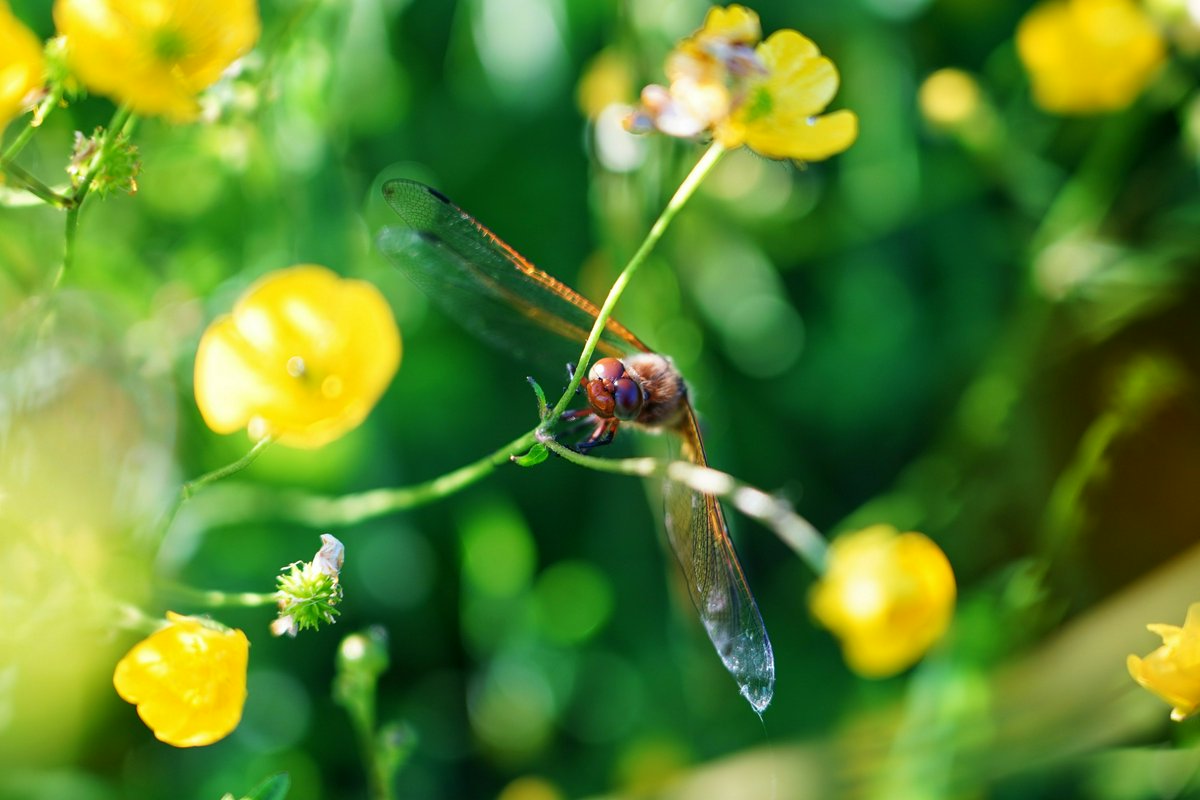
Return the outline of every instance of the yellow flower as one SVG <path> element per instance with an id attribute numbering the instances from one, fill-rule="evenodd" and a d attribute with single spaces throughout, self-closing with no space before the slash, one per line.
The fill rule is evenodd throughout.
<path id="1" fill-rule="evenodd" d="M 168 612 L 169 624 L 132 648 L 117 664 L 113 678 L 114 685 L 121 698 L 137 706 L 139 716 L 161 741 L 179 747 L 203 746 L 219 740 L 229 734 L 240 721 L 245 700 L 249 642 L 242 631 L 222 628 L 211 622 Z"/>
<path id="2" fill-rule="evenodd" d="M 44 63 L 42 42 L 14 16 L 5 0 L 0 0 L 0 132 L 30 104 L 38 89 L 42 88 L 44 77 Z"/>
<path id="3" fill-rule="evenodd" d="M 819 160 L 844 151 L 856 140 L 858 131 L 857 116 L 852 112 L 843 109 L 824 116 L 818 116 L 832 99 L 838 87 L 839 79 L 836 69 L 829 59 L 821 56 L 816 45 L 796 31 L 782 29 L 771 36 L 755 49 L 766 70 L 765 77 L 750 86 L 747 96 L 728 119 L 717 126 L 716 137 L 727 148 L 743 144 L 765 156 L 803 160 Z"/>
<path id="4" fill-rule="evenodd" d="M 629 128 L 641 131 L 655 128 L 671 136 L 688 137 L 708 131 L 725 147 L 746 146 L 767 157 L 817 161 L 847 149 L 857 137 L 857 117 L 847 110 L 819 116 L 835 95 L 839 81 L 837 70 L 810 40 L 793 30 L 779 30 L 760 44 L 761 30 L 757 14 L 741 6 L 711 9 L 702 28 L 679 43 L 665 64 L 670 87 L 648 86 L 642 93 L 642 108 L 629 120 Z"/>
<path id="5" fill-rule="evenodd" d="M 258 39 L 260 28 L 256 0 L 55 0 L 53 14 L 58 31 L 66 37 L 68 65 L 82 83 L 92 90 L 128 106 L 141 115 L 164 115 L 179 122 L 193 119 L 198 111 L 197 94 L 216 81 L 234 60 L 249 50 Z"/>
<path id="6" fill-rule="evenodd" d="M 230 433 L 246 426 L 254 439 L 270 435 L 286 445 L 311 449 L 332 441 L 360 424 L 386 389 L 398 368 L 401 350 L 399 333 L 388 303 L 375 287 L 363 281 L 346 279 L 319 265 L 299 265 L 271 273 L 252 285 L 235 304 L 232 314 L 214 320 L 200 339 L 193 378 L 197 404 L 206 423 L 217 433 Z"/>
<path id="7" fill-rule="evenodd" d="M 1053 0 L 1033 8 L 1019 23 L 1016 39 L 1019 55 L 1031 79 L 1034 100 L 1045 110 L 1063 114 L 1117 111 L 1130 105 L 1143 90 L 1165 60 L 1165 46 L 1162 36 L 1148 15 L 1132 0 Z"/>
<path id="8" fill-rule="evenodd" d="M 982 94 L 978 82 L 970 74 L 956 68 L 943 68 L 929 75 L 920 86 L 918 93 L 918 103 L 923 116 L 933 125 L 944 128 L 952 128 L 966 123 L 979 114 L 982 107 Z"/>
<path id="9" fill-rule="evenodd" d="M 1189 606 L 1183 628 L 1162 624 L 1147 625 L 1148 629 L 1162 638 L 1164 644 L 1144 658 L 1128 655 L 1127 666 L 1130 674 L 1137 683 L 1161 698 L 1173 707 L 1170 717 L 1178 722 L 1195 713 L 1200 707 L 1200 602 Z"/>
<path id="10" fill-rule="evenodd" d="M 761 38 L 761 25 L 758 15 L 752 10 L 740 5 L 734 4 L 725 8 L 715 7 L 709 9 L 701 29 L 694 34 L 686 42 L 702 49 L 712 49 L 730 44 L 735 45 L 755 45 Z"/>
<path id="11" fill-rule="evenodd" d="M 952 616 L 956 593 L 954 574 L 944 553 L 926 536 L 913 532 L 900 534 L 892 526 L 876 525 L 838 538 L 831 544 L 827 570 L 814 587 L 809 602 L 814 617 L 840 639 L 845 659 L 852 670 L 866 677 L 882 677 L 894 674 L 915 663 L 946 631 Z"/>

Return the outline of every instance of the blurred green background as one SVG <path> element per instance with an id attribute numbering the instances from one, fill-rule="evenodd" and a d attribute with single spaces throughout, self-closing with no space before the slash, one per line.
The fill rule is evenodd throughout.
<path id="1" fill-rule="evenodd" d="M 339 639 L 372 624 L 387 629 L 391 664 L 380 685 L 380 720 L 405 720 L 418 737 L 396 795 L 413 798 L 663 797 L 1132 798 L 1200 796 L 1197 723 L 1168 724 L 1166 707 L 1129 681 L 1123 658 L 1157 646 L 1145 623 L 1178 623 L 1200 594 L 1200 393 L 1197 61 L 1184 50 L 1131 110 L 1066 120 L 1035 109 L 1011 37 L 1028 4 L 981 0 L 865 0 L 812 4 L 757 2 L 765 31 L 794 27 L 814 39 L 843 75 L 835 106 L 857 111 L 862 135 L 845 155 L 801 168 L 734 152 L 682 214 L 618 307 L 617 316 L 651 345 L 673 356 L 690 381 L 713 466 L 787 498 L 827 534 L 879 522 L 924 531 L 947 551 L 960 584 L 959 612 L 950 638 L 913 672 L 880 682 L 856 678 L 805 609 L 812 573 L 764 528 L 730 513 L 741 557 L 776 649 L 777 696 L 761 722 L 738 695 L 670 575 L 657 502 L 638 481 L 587 472 L 554 459 L 535 469 L 508 468 L 445 502 L 332 532 L 346 543 L 345 600 L 337 627 L 291 640 L 269 637 L 267 610 L 213 612 L 252 639 L 246 718 L 226 741 L 183 751 L 158 743 L 110 687 L 112 665 L 136 638 L 104 624 L 105 597 L 192 613 L 162 582 L 233 591 L 270 591 L 278 568 L 312 554 L 324 529 L 288 521 L 286 489 L 334 495 L 427 480 L 479 457 L 536 424 L 530 371 L 552 392 L 566 380 L 560 368 L 519 363 L 473 339 L 390 268 L 371 245 L 378 228 L 396 221 L 378 195 L 382 179 L 406 175 L 436 186 L 547 271 L 599 300 L 702 148 L 654 137 L 631 143 L 580 111 L 579 83 L 601 50 L 629 69 L 629 102 L 708 7 L 697 0 L 264 1 L 264 37 L 239 74 L 219 84 L 220 119 L 184 127 L 143 119 L 134 136 L 144 158 L 136 195 L 91 200 L 82 215 L 76 264 L 55 294 L 44 292 L 61 258 L 63 215 L 44 206 L 0 210 L 0 457 L 0 527 L 8 541 L 0 659 L 0 798 L 216 798 L 288 770 L 294 799 L 367 797 L 366 781 L 347 717 L 329 697 Z M 363 427 L 315 453 L 273 447 L 246 472 L 197 496 L 159 542 L 153 526 L 181 482 L 240 457 L 249 440 L 207 431 L 191 397 L 192 359 L 200 331 L 262 273 L 308 261 L 375 282 L 392 303 L 404 338 L 403 364 L 393 385 Z M 978 76 L 989 112 L 981 128 L 946 133 L 921 118 L 916 91 L 928 74 L 950 65 Z M 76 131 L 106 123 L 113 106 L 92 97 L 52 115 L 20 162 L 55 183 Z M 48 3 L 16 0 L 14 12 L 44 37 L 54 33 Z M 658 452 L 655 441 L 624 433 L 605 455 Z"/>

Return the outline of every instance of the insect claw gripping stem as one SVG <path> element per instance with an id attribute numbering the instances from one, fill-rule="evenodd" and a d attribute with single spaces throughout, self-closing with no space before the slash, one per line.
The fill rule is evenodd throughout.
<path id="1" fill-rule="evenodd" d="M 597 419 L 595 427 L 588 437 L 573 446 L 572 449 L 581 454 L 587 454 L 592 448 L 609 445 L 613 440 L 620 421 L 613 419 Z"/>

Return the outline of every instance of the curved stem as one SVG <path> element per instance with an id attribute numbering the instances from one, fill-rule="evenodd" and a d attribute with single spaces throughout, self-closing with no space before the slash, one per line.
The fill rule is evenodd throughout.
<path id="1" fill-rule="evenodd" d="M 578 366 L 564 392 L 547 419 L 547 425 L 554 424 L 571 402 L 580 384 L 602 332 L 620 297 L 634 274 L 660 239 L 673 219 L 694 193 L 697 187 L 726 152 L 723 146 L 714 141 L 681 184 L 651 228 L 644 240 L 615 281 L 601 307 L 578 360 Z"/>
<path id="2" fill-rule="evenodd" d="M 280 491 L 236 484 L 222 487 L 211 508 L 205 506 L 206 524 L 214 526 L 267 517 L 297 523 L 312 528 L 331 528 L 346 527 L 391 513 L 427 504 L 447 497 L 479 481 L 538 442 L 536 431 L 529 431 L 480 459 L 431 480 L 403 487 L 384 488 L 333 497 L 310 494 L 302 491 Z"/>
<path id="3" fill-rule="evenodd" d="M 198 491 L 208 484 L 237 473 L 251 465 L 268 445 L 272 443 L 272 438 L 268 436 L 258 440 L 255 444 L 244 456 L 229 464 L 205 474 L 183 484 L 180 494 L 180 502 L 190 499 Z"/>
<path id="4" fill-rule="evenodd" d="M 549 437 L 542 437 L 542 443 L 570 463 L 604 472 L 642 477 L 659 477 L 685 485 L 698 492 L 727 500 L 743 514 L 757 520 L 774 532 L 819 575 L 826 570 L 828 544 L 813 525 L 795 512 L 787 502 L 740 481 L 726 473 L 684 461 L 665 462 L 649 457 L 620 459 L 605 459 L 584 455 L 560 444 Z"/>

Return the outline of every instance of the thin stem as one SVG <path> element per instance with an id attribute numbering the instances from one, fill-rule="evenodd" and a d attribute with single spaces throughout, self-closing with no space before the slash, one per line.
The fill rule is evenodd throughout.
<path id="1" fill-rule="evenodd" d="M 75 244 L 80 210 L 89 193 L 94 182 L 106 164 L 114 146 L 118 139 L 131 128 L 136 119 L 127 106 L 122 105 L 118 107 L 105 130 L 96 153 L 92 156 L 85 174 L 73 192 L 66 199 L 67 216 L 66 221 L 64 255 L 62 264 L 51 285 L 56 287 L 73 263 L 75 251 Z"/>
<path id="2" fill-rule="evenodd" d="M 714 141 L 681 184 L 651 228 L 644 240 L 617 278 L 602 305 L 577 362 L 579 366 L 547 420 L 547 424 L 554 424 L 572 401 L 601 335 L 620 297 L 634 274 L 660 239 L 673 219 L 694 193 L 697 187 L 726 152 L 723 146 Z"/>
<path id="3" fill-rule="evenodd" d="M 429 481 L 404 487 L 377 489 L 365 492 L 335 497 L 324 497 L 293 493 L 278 495 L 278 500 L 285 517 L 318 527 L 347 527 L 366 520 L 409 508 L 418 507 L 449 496 L 477 482 L 491 473 L 499 466 L 510 463 L 514 455 L 527 451 L 537 440 L 536 432 L 530 431 L 478 460 Z"/>
<path id="4" fill-rule="evenodd" d="M 251 465 L 268 445 L 274 440 L 268 435 L 257 441 L 250 451 L 234 462 L 212 471 L 185 483 L 181 488 L 180 497 L 181 502 L 186 501 L 206 485 L 239 472 Z"/>
<path id="5" fill-rule="evenodd" d="M 56 84 L 36 107 L 21 131 L 13 140 L 0 156 L 0 162 L 6 165 L 14 159 L 31 139 L 34 133 L 41 125 L 49 113 L 57 106 L 63 95 L 63 88 Z"/>
<path id="6" fill-rule="evenodd" d="M 777 534 L 781 540 L 795 551 L 817 574 L 824 574 L 827 562 L 827 543 L 817 530 L 806 520 L 795 512 L 787 502 L 740 481 L 726 473 L 684 461 L 665 462 L 649 457 L 620 459 L 604 459 L 583 455 L 546 436 L 541 441 L 555 453 L 573 464 L 604 472 L 642 477 L 660 477 L 689 487 L 701 493 L 725 499 L 745 515 L 757 520 Z"/>
<path id="7" fill-rule="evenodd" d="M 277 605 L 279 597 L 277 593 L 229 592 L 199 589 L 181 584 L 170 583 L 162 587 L 169 593 L 183 602 L 209 608 L 233 607 L 252 608 Z"/>
<path id="8" fill-rule="evenodd" d="M 5 160 L 2 164 L 3 171 L 18 181 L 23 188 L 48 204 L 57 208 L 67 208 L 71 202 L 69 197 L 63 195 L 53 190 L 39 179 L 15 163 Z"/>
<path id="9" fill-rule="evenodd" d="M 122 105 L 117 108 L 108 125 L 105 129 L 99 146 L 89 162 L 87 171 L 71 196 L 71 204 L 75 207 L 80 207 L 91 190 L 91 186 L 105 164 L 116 142 L 127 126 L 131 126 L 134 120 L 130 110 L 127 106 Z"/>
<path id="10" fill-rule="evenodd" d="M 112 604 L 114 612 L 110 622 L 119 628 L 136 632 L 145 635 L 150 635 L 163 628 L 166 622 L 162 617 L 151 617 L 136 606 L 123 602 L 116 602 Z"/>
<path id="11" fill-rule="evenodd" d="M 310 527 L 325 529 L 347 527 L 391 513 L 424 505 L 447 497 L 479 481 L 503 465 L 510 463 L 516 454 L 524 453 L 537 442 L 536 431 L 529 431 L 480 459 L 431 480 L 404 487 L 384 488 L 333 497 L 316 495 L 300 491 L 279 491 L 238 484 L 230 484 L 213 491 L 212 504 L 203 506 L 207 525 L 217 526 L 255 519 L 270 518 L 294 522 Z"/>

